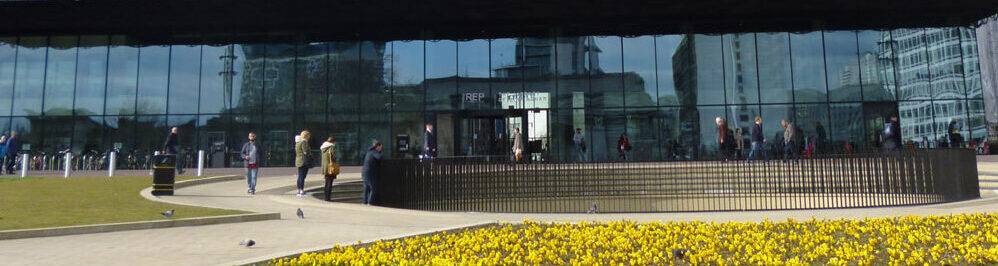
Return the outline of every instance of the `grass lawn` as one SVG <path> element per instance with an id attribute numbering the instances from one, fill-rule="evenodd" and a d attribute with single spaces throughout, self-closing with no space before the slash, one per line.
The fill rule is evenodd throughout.
<path id="1" fill-rule="evenodd" d="M 167 219 L 159 213 L 175 208 L 176 212 L 173 219 L 238 214 L 245 212 L 240 211 L 176 205 L 150 201 L 139 195 L 140 191 L 152 185 L 152 176 L 132 176 L 130 177 L 72 177 L 67 179 L 55 177 L 38 178 L 30 177 L 22 179 L 14 177 L 0 177 L 0 230 L 22 229 L 109 223 L 160 220 Z M 177 181 L 195 179 L 190 176 L 178 176 Z"/>

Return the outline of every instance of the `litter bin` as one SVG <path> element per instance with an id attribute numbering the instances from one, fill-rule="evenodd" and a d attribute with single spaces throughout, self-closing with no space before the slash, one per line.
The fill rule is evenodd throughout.
<path id="1" fill-rule="evenodd" d="M 160 196 L 161 195 L 173 195 L 174 191 L 175 175 L 176 155 L 172 154 L 165 154 L 161 155 L 157 155 L 153 156 L 153 186 L 152 195 Z"/>
<path id="2" fill-rule="evenodd" d="M 209 158 L 211 168 L 225 168 L 225 162 L 226 150 L 224 142 L 219 141 L 212 143 L 210 154 L 210 160 Z"/>

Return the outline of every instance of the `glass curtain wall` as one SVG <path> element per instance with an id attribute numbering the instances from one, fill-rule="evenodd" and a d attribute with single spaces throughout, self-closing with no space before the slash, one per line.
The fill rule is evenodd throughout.
<path id="1" fill-rule="evenodd" d="M 287 166 L 293 162 L 294 136 L 303 130 L 313 131 L 312 148 L 330 136 L 337 138 L 339 155 L 345 165 L 358 165 L 374 140 L 385 144 L 388 158 L 416 157 L 423 149 L 426 123 L 434 125 L 440 156 L 509 156 L 513 128 L 521 129 L 531 161 L 643 161 L 719 159 L 715 118 L 723 118 L 748 141 L 754 119 L 760 116 L 772 156 L 781 151 L 782 120 L 795 124 L 803 143 L 813 143 L 817 152 L 839 153 L 879 150 L 882 127 L 893 115 L 900 118 L 903 140 L 912 147 L 953 147 L 952 134 L 959 134 L 964 146 L 985 136 L 976 36 L 971 26 L 881 30 L 615 36 L 561 36 L 458 40 L 373 40 L 301 43 L 144 43 L 119 35 L 0 36 L 0 128 L 6 136 L 16 131 L 27 152 L 55 152 L 69 148 L 75 153 L 99 153 L 115 148 L 124 153 L 143 155 L 159 149 L 170 127 L 179 127 L 185 148 L 208 151 L 210 166 L 241 166 L 236 153 L 250 131 L 257 133 L 266 150 L 265 166 Z M 575 143 L 578 130 L 586 150 Z M 630 147 L 620 149 L 625 134 Z"/>

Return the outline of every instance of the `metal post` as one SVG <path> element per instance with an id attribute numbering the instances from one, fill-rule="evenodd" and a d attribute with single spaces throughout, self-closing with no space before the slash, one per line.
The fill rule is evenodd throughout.
<path id="1" fill-rule="evenodd" d="M 108 177 L 113 177 L 115 173 L 116 168 L 117 152 L 113 151 L 109 154 L 108 175 Z"/>
<path id="2" fill-rule="evenodd" d="M 68 152 L 65 155 L 64 174 L 64 178 L 68 178 L 70 176 L 71 168 L 71 163 L 72 153 Z"/>
<path id="3" fill-rule="evenodd" d="M 199 177 L 203 176 L 204 164 L 205 153 L 204 150 L 199 150 L 198 153 L 198 163 L 197 176 Z"/>
<path id="4" fill-rule="evenodd" d="M 22 178 L 26 177 L 28 169 L 29 155 L 27 154 L 22 154 L 21 173 L 20 177 Z"/>

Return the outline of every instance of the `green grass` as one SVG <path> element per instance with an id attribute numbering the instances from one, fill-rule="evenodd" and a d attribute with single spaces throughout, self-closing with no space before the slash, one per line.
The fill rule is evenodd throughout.
<path id="1" fill-rule="evenodd" d="M 173 219 L 246 213 L 241 211 L 185 206 L 149 201 L 139 195 L 140 191 L 152 185 L 152 176 L 134 176 L 130 177 L 72 177 L 67 179 L 55 177 L 29 177 L 22 179 L 14 177 L 0 177 L 0 230 L 25 229 L 64 226 L 141 221 L 162 220 L 167 219 L 159 213 L 172 209 L 177 210 Z M 195 179 L 191 176 L 178 176 L 177 181 Z"/>

